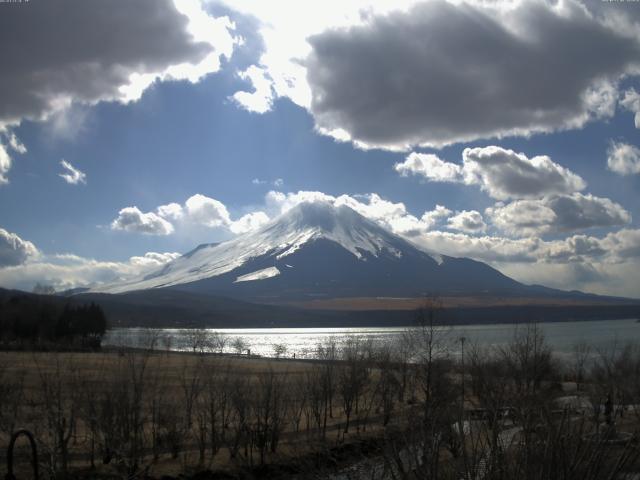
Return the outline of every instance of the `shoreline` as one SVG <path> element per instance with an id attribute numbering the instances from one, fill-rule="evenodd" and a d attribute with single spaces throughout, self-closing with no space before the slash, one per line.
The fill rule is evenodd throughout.
<path id="1" fill-rule="evenodd" d="M 374 329 L 378 328 L 391 329 L 405 329 L 420 328 L 419 324 L 414 323 L 387 325 L 378 324 L 364 325 L 359 324 L 355 325 L 349 324 L 338 326 L 333 324 L 301 326 L 276 326 L 272 324 L 268 326 L 196 326 L 192 325 L 180 326 L 173 325 L 169 326 L 158 326 L 136 325 L 129 326 L 119 325 L 110 327 L 106 331 L 121 330 L 131 330 L 135 329 L 146 330 L 210 330 L 224 333 L 228 330 L 244 331 L 249 330 L 306 330 L 329 329 Z M 640 322 L 640 315 L 624 317 L 598 318 L 553 318 L 546 320 L 527 320 L 481 321 L 443 322 L 434 322 L 433 327 L 490 326 L 540 324 L 570 323 L 620 321 L 633 321 Z"/>

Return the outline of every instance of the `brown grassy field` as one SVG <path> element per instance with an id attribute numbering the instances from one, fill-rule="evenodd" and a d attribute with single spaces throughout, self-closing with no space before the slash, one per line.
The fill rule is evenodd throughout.
<path id="1" fill-rule="evenodd" d="M 555 478 L 567 480 L 611 479 L 640 472 L 640 346 L 634 345 L 594 356 L 587 345 L 576 345 L 574 361 L 562 364 L 555 358 L 535 324 L 518 333 L 507 347 L 480 349 L 469 345 L 463 358 L 450 355 L 438 329 L 425 326 L 390 346 L 351 336 L 339 349 L 330 339 L 316 349 L 317 361 L 267 359 L 245 356 L 115 349 L 96 353 L 0 352 L 0 452 L 5 452 L 10 432 L 27 427 L 37 440 L 42 478 L 191 478 L 199 472 L 209 472 L 205 478 L 332 478 L 365 460 L 376 468 L 386 469 L 387 478 L 458 480 L 462 478 Z M 19 478 L 28 478 L 29 458 L 21 441 L 17 457 Z M 573 384 L 571 398 L 563 389 Z"/>
<path id="2" fill-rule="evenodd" d="M 499 296 L 444 296 L 438 298 L 438 303 L 441 308 L 481 308 L 515 306 L 538 306 L 555 307 L 578 306 L 600 306 L 626 302 L 613 300 L 601 299 L 560 298 L 548 297 L 521 297 Z M 287 305 L 316 310 L 364 311 L 373 310 L 390 310 L 413 311 L 424 306 L 425 298 L 364 297 L 349 297 L 347 298 L 317 299 L 306 301 L 287 302 Z"/>
<path id="3" fill-rule="evenodd" d="M 316 405 L 300 399 L 322 379 L 321 367 L 315 362 L 228 355 L 200 354 L 172 352 L 146 352 L 129 350 L 96 353 L 0 352 L 0 380 L 13 391 L 2 391 L 3 412 L 0 416 L 0 459 L 4 456 L 9 432 L 23 427 L 33 431 L 37 438 L 44 469 L 83 472 L 91 471 L 91 475 L 123 475 L 134 469 L 142 469 L 149 475 L 157 477 L 207 469 L 229 471 L 269 463 L 290 465 L 322 446 L 321 450 L 376 436 L 380 430 L 373 411 L 373 391 L 361 392 L 360 411 L 352 415 L 350 432 L 345 433 L 345 415 L 336 396 L 330 412 L 326 412 L 326 398 L 316 396 Z M 128 445 L 117 454 L 127 459 L 115 458 L 105 466 L 103 459 L 119 440 L 127 443 L 135 430 L 139 431 L 140 445 Z M 29 473 L 26 450 L 22 447 L 18 452 L 18 468 L 24 475 Z M 256 440 L 258 434 L 278 436 L 277 442 Z M 108 410 L 117 407 L 127 412 L 121 416 Z M 376 372 L 370 371 L 371 382 L 375 382 Z M 213 447 L 210 436 L 218 435 Z M 368 409 L 365 416 L 362 404 Z"/>

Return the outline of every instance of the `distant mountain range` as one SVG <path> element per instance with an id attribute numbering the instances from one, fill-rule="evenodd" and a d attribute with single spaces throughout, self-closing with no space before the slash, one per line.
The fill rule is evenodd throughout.
<path id="1" fill-rule="evenodd" d="M 97 288 L 93 292 L 116 293 L 163 288 L 172 288 L 190 292 L 222 295 L 245 300 L 266 302 L 344 297 L 415 297 L 440 295 L 571 295 L 566 292 L 521 284 L 484 263 L 466 258 L 456 258 L 425 251 L 346 206 L 336 206 L 322 202 L 300 204 L 256 231 L 224 243 L 202 245 L 151 274 L 125 283 L 119 283 Z"/>
<path id="2" fill-rule="evenodd" d="M 94 301 L 103 306 L 112 325 L 174 327 L 189 326 L 243 327 L 406 325 L 414 321 L 416 307 L 422 304 L 422 298 L 438 298 L 444 307 L 439 314 L 440 320 L 453 323 L 473 323 L 640 317 L 640 301 L 571 292 L 519 283 L 484 263 L 465 258 L 456 258 L 425 251 L 349 208 L 320 202 L 299 204 L 256 231 L 223 243 L 201 245 L 149 275 L 126 282 L 67 292 L 67 299 L 56 295 L 52 301 L 79 303 Z M 18 293 L 0 289 L 0 300 Z M 44 297 L 31 296 L 36 301 Z"/>

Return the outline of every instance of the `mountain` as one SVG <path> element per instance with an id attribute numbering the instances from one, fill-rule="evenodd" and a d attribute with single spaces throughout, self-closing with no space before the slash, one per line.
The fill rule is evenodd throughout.
<path id="1" fill-rule="evenodd" d="M 256 231 L 220 244 L 204 244 L 149 275 L 124 283 L 108 285 L 92 292 L 117 293 L 153 289 L 178 289 L 182 291 L 220 295 L 260 302 L 343 297 L 417 297 L 427 295 L 548 295 L 558 291 L 523 285 L 484 263 L 465 258 L 457 258 L 426 252 L 346 206 L 335 206 L 322 202 L 299 204 Z"/>

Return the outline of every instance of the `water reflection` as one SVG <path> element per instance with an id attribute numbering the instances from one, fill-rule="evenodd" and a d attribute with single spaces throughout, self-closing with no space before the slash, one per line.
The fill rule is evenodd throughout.
<path id="1" fill-rule="evenodd" d="M 278 356 L 292 358 L 316 358 L 317 345 L 332 340 L 339 349 L 349 337 L 358 336 L 376 343 L 397 341 L 404 335 L 416 334 L 415 328 L 391 327 L 371 328 L 275 328 L 253 329 L 209 329 L 197 331 L 186 329 L 159 329 L 139 328 L 110 330 L 103 340 L 103 345 L 146 348 L 152 345 L 154 349 L 178 351 L 204 350 L 228 353 L 248 353 L 271 357 Z M 640 323 L 635 319 L 620 320 L 540 323 L 539 326 L 552 349 L 559 354 L 571 354 L 575 345 L 581 342 L 591 345 L 594 352 L 605 349 L 615 348 L 628 342 L 640 342 Z M 461 338 L 465 338 L 465 349 L 475 344 L 482 346 L 502 346 L 511 341 L 518 326 L 513 324 L 490 324 L 446 327 L 436 327 L 444 341 L 448 342 L 453 353 L 459 352 Z"/>

